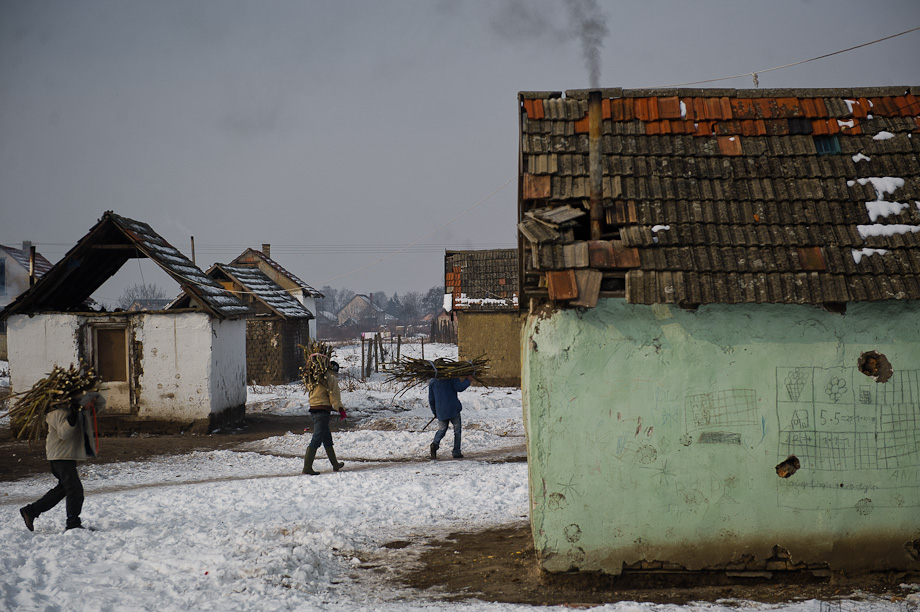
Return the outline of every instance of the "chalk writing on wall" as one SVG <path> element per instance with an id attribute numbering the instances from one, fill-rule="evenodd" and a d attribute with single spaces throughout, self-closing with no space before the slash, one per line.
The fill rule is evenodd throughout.
<path id="1" fill-rule="evenodd" d="M 750 389 L 729 389 L 708 393 L 687 395 L 685 399 L 685 408 L 686 428 L 688 432 L 704 428 L 746 425 L 752 425 L 757 423 L 757 404 L 755 391 Z"/>
<path id="2" fill-rule="evenodd" d="M 852 508 L 863 514 L 874 507 L 920 506 L 920 479 L 914 478 L 920 469 L 920 370 L 897 371 L 887 383 L 876 383 L 854 368 L 781 367 L 776 369 L 777 416 L 779 434 L 777 456 L 781 458 L 795 455 L 801 463 L 801 470 L 792 477 L 777 483 L 781 505 L 796 507 L 829 507 Z M 871 505 L 864 500 L 871 498 Z"/>

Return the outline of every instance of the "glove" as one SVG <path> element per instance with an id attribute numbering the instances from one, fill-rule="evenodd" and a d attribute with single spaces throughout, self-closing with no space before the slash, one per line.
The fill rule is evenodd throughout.
<path id="1" fill-rule="evenodd" d="M 347 415 L 344 409 L 345 408 L 343 408 L 338 411 L 340 415 L 340 420 L 345 420 Z"/>

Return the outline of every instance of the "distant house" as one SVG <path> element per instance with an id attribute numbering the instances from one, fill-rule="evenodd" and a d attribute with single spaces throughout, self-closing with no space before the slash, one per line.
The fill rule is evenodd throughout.
<path id="1" fill-rule="evenodd" d="M 747 571 L 920 569 L 920 485 L 920 169 L 920 87 L 736 90 L 729 89 L 607 90 L 519 94 L 521 303 L 527 305 L 522 372 L 533 534 L 541 566 L 548 571 L 587 570 L 617 574 L 626 569 Z"/>
<path id="2" fill-rule="evenodd" d="M 246 398 L 245 318 L 252 310 L 202 271 L 146 224 L 108 211 L 64 257 L 0 313 L 0 321 L 7 321 L 11 388 L 15 392 L 27 390 L 56 364 L 65 367 L 85 360 L 101 375 L 108 410 L 100 418 L 100 429 L 194 430 L 210 431 L 244 418 Z M 147 257 L 177 281 L 187 299 L 187 307 L 156 311 L 114 312 L 87 311 L 86 300 L 129 260 Z"/>
<path id="3" fill-rule="evenodd" d="M 314 317 L 309 324 L 310 336 L 315 338 L 317 334 L 315 316 L 317 312 L 316 299 L 325 297 L 322 293 L 309 285 L 283 267 L 270 256 L 271 250 L 270 244 L 262 244 L 262 250 L 247 249 L 230 263 L 231 265 L 254 266 L 258 268 L 275 283 L 295 297 Z"/>
<path id="4" fill-rule="evenodd" d="M 310 322 L 314 317 L 297 298 L 277 284 L 257 267 L 240 265 L 215 264 L 206 273 L 252 309 L 253 314 L 247 318 L 246 343 L 246 380 L 251 384 L 268 385 L 288 383 L 299 378 L 300 369 L 304 362 L 302 346 L 310 346 Z M 186 306 L 189 299 L 186 295 L 175 304 L 179 307 Z"/>
<path id="5" fill-rule="evenodd" d="M 48 260 L 35 250 L 30 241 L 23 241 L 21 249 L 0 245 L 0 310 L 29 288 L 34 280 L 40 277 L 51 268 L 52 264 Z M 0 359 L 7 360 L 7 346 L 6 325 L 5 321 L 0 321 Z"/>
<path id="6" fill-rule="evenodd" d="M 496 386 L 520 386 L 521 361 L 520 356 L 521 332 L 523 319 L 518 307 L 518 261 L 517 248 L 468 251 L 446 251 L 445 256 L 445 296 L 452 313 L 456 315 L 458 352 L 461 358 L 474 358 L 484 355 L 490 359 L 489 375 L 482 377 L 484 383 Z"/>
<path id="7" fill-rule="evenodd" d="M 373 302 L 373 294 L 368 295 L 357 294 L 336 313 L 336 317 L 340 326 L 351 325 L 358 326 L 364 331 L 376 331 L 379 326 L 395 325 L 398 321 L 395 317 L 389 314 L 379 305 Z"/>

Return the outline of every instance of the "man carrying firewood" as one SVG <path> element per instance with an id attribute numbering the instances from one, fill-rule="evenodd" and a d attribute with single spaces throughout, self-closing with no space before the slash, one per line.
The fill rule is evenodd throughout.
<path id="1" fill-rule="evenodd" d="M 66 530 L 83 528 L 80 516 L 84 499 L 83 489 L 76 466 L 77 462 L 97 455 L 97 444 L 94 426 L 94 415 L 105 408 L 105 399 L 97 392 L 89 392 L 72 400 L 69 404 L 48 412 L 45 419 L 48 427 L 46 442 L 46 454 L 52 473 L 59 482 L 39 500 L 20 509 L 20 513 L 28 529 L 34 532 L 34 521 L 38 516 L 54 507 L 62 500 L 66 499 Z"/>
<path id="2" fill-rule="evenodd" d="M 461 450 L 461 418 L 462 404 L 456 395 L 469 387 L 473 378 L 471 374 L 462 379 L 458 378 L 442 379 L 432 378 L 429 383 L 429 403 L 432 413 L 438 421 L 438 429 L 430 446 L 430 459 L 436 459 L 440 443 L 447 431 L 449 424 L 453 427 L 454 436 L 452 454 L 453 458 L 463 458 Z"/>

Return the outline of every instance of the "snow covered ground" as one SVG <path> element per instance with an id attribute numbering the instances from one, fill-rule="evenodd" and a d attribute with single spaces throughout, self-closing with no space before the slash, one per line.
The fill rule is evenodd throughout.
<path id="1" fill-rule="evenodd" d="M 332 473 L 321 449 L 315 465 L 323 474 L 309 478 L 300 474 L 307 438 L 302 431 L 247 444 L 234 451 L 199 452 L 140 463 L 83 464 L 80 470 L 87 496 L 82 517 L 91 530 L 63 532 L 64 503 L 37 520 L 34 533 L 25 530 L 17 508 L 40 497 L 54 483 L 51 475 L 0 484 L 0 542 L 0 610 L 174 611 L 367 610 L 398 611 L 446 609 L 469 611 L 543 609 L 530 606 L 480 602 L 444 603 L 430 595 L 407 590 L 362 567 L 359 557 L 370 557 L 386 542 L 527 521 L 528 505 L 526 463 L 493 461 L 525 456 L 519 389 L 472 387 L 462 394 L 465 460 L 425 460 L 433 428 L 421 431 L 430 418 L 425 386 L 401 393 L 380 373 L 360 382 L 360 347 L 337 348 L 336 356 L 343 366 L 343 398 L 352 423 L 360 418 L 361 426 L 334 433 L 338 458 L 347 462 L 344 471 Z M 597 607 L 604 612 L 774 610 L 793 612 L 906 611 L 905 602 L 869 601 L 804 602 L 784 605 L 736 604 L 655 605 L 624 602 Z M 306 398 L 300 385 L 249 388 L 248 410 L 287 415 L 306 415 Z M 425 344 L 425 358 L 456 357 L 456 346 Z M 420 356 L 420 346 L 403 347 L 403 355 Z"/>

